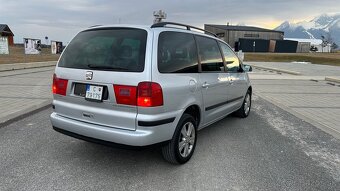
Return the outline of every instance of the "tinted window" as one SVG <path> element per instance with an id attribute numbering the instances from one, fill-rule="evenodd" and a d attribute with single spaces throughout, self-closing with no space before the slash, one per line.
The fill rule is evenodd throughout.
<path id="1" fill-rule="evenodd" d="M 159 37 L 158 52 L 158 68 L 159 72 L 164 73 L 198 73 L 198 63 L 197 52 L 195 43 L 193 35 L 184 33 L 174 32 L 162 32 Z"/>
<path id="2" fill-rule="evenodd" d="M 69 44 L 61 58 L 58 66 L 62 67 L 84 69 L 101 70 L 135 72 L 141 72 L 144 70 L 145 54 L 147 33 L 145 30 L 135 29 L 114 29 L 102 29 L 90 30 L 79 33 Z"/>
<path id="3" fill-rule="evenodd" d="M 198 46 L 199 54 L 201 61 L 202 71 L 224 72 L 224 66 L 222 57 L 216 40 L 204 37 L 198 36 L 197 37 L 197 42 Z"/>
<path id="4" fill-rule="evenodd" d="M 226 64 L 227 72 L 238 72 L 240 68 L 239 58 L 238 60 L 238 58 L 230 47 L 223 43 L 219 42 Z"/>

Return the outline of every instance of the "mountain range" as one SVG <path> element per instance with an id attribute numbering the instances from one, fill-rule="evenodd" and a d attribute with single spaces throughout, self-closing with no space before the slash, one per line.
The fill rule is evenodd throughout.
<path id="1" fill-rule="evenodd" d="M 322 39 L 323 35 L 326 39 L 330 36 L 333 41 L 334 42 L 338 45 L 340 46 L 340 13 L 336 14 L 324 14 L 320 15 L 309 21 L 304 21 L 295 23 L 287 21 L 283 22 L 281 25 L 274 29 L 274 30 L 283 31 L 284 33 L 285 38 L 294 38 L 317 39 Z"/>

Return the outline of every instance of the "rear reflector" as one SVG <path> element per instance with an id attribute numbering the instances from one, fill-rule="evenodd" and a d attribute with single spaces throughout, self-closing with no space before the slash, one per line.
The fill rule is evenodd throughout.
<path id="1" fill-rule="evenodd" d="M 53 76 L 53 81 L 52 90 L 53 94 L 57 94 L 65 96 L 66 95 L 68 80 L 59 78 L 58 78 L 55 73 Z"/>
<path id="2" fill-rule="evenodd" d="M 133 86 L 117 85 L 113 85 L 116 98 L 117 105 L 118 104 L 133 105 L 135 106 L 137 101 L 137 97 L 136 93 L 137 87 Z"/>
<path id="3" fill-rule="evenodd" d="M 131 105 L 135 106 L 144 107 L 151 107 L 162 106 L 163 104 L 163 97 L 162 90 L 161 86 L 157 83 L 151 82 L 140 82 L 137 87 L 133 86 L 119 85 L 113 85 L 117 104 Z"/>

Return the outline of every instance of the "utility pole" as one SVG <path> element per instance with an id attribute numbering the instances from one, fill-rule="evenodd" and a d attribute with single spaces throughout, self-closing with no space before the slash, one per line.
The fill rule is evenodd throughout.
<path id="1" fill-rule="evenodd" d="M 158 11 L 154 11 L 153 14 L 154 18 L 155 16 L 154 20 L 154 24 L 157 23 L 162 22 L 163 19 L 166 19 L 167 15 L 164 11 L 160 10 Z"/>

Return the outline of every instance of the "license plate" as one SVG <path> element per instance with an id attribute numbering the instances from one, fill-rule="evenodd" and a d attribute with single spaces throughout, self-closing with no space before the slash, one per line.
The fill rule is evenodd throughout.
<path id="1" fill-rule="evenodd" d="M 103 89 L 103 87 L 101 86 L 90 85 L 86 85 L 86 93 L 85 98 L 88 99 L 102 101 Z"/>

